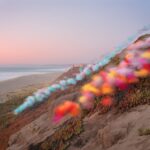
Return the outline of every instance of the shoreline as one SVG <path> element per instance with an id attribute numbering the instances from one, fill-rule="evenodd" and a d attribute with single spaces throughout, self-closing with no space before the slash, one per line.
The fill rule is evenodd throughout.
<path id="1" fill-rule="evenodd" d="M 49 74 L 53 74 L 57 73 L 55 74 L 59 73 L 63 73 L 66 71 L 55 71 L 53 72 L 48 72 L 42 73 L 38 73 L 26 74 L 14 77 L 2 80 L 0 80 L 0 85 L 3 81 L 4 82 L 16 79 L 21 78 L 27 77 L 30 76 L 40 76 Z"/>
<path id="2" fill-rule="evenodd" d="M 2 81 L 0 81 L 0 103 L 4 103 L 9 100 L 11 100 L 11 97 L 15 96 L 13 95 L 18 95 L 24 93 L 24 92 L 28 93 L 32 93 L 30 92 L 34 91 L 39 88 L 45 87 L 49 85 L 56 80 L 59 76 L 63 74 L 65 72 L 57 71 L 59 72 L 54 72 L 41 74 L 37 74 L 27 75 L 6 80 Z"/>

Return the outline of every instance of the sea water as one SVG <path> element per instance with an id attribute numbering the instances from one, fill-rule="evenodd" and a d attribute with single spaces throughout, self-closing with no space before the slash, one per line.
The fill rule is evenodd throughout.
<path id="1" fill-rule="evenodd" d="M 71 66 L 69 65 L 6 65 L 8 66 L 4 65 L 0 65 L 0 81 L 8 80 L 11 79 L 23 76 L 37 74 L 53 73 L 56 72 L 63 72 L 69 68 Z"/>

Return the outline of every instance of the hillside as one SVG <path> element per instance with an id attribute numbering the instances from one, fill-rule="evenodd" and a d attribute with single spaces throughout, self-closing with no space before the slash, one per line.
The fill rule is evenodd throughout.
<path id="1" fill-rule="evenodd" d="M 54 107 L 64 100 L 69 99 L 76 100 L 80 93 L 80 89 L 83 84 L 90 80 L 90 77 L 87 77 L 84 81 L 80 82 L 77 86 L 70 86 L 70 88 L 63 91 L 59 91 L 51 96 L 48 101 L 27 110 L 15 118 L 11 113 L 7 116 L 9 121 L 8 125 L 1 129 L 0 134 L 0 144 L 1 150 L 7 149 L 10 150 L 24 150 L 28 149 L 33 150 L 61 150 L 65 149 L 72 150 L 80 150 L 78 149 L 87 150 L 106 150 L 120 150 L 118 149 L 124 150 L 128 149 L 135 150 L 150 150 L 150 123 L 149 119 L 150 107 L 150 77 L 140 79 L 138 83 L 132 85 L 125 91 L 119 91 L 112 96 L 116 99 L 116 103 L 111 107 L 103 107 L 98 101 L 103 97 L 95 97 L 95 106 L 92 110 L 83 112 L 82 116 L 76 118 L 72 118 L 68 117 L 58 124 L 54 124 L 52 121 L 53 111 Z M 64 76 L 69 76 L 73 74 L 78 71 L 78 68 L 73 68 L 58 79 L 62 79 Z M 120 62 L 119 58 L 120 54 L 111 60 L 112 61 L 101 69 L 104 69 L 107 65 L 117 64 Z M 139 38 L 136 42 L 142 40 L 150 36 L 150 35 L 146 35 Z M 22 97 L 21 102 L 17 102 L 17 104 L 21 103 L 24 99 Z"/>

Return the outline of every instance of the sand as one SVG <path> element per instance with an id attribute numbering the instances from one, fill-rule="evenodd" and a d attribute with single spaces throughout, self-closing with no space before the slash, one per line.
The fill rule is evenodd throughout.
<path id="1" fill-rule="evenodd" d="M 0 103 L 3 103 L 10 99 L 11 96 L 14 95 L 18 94 L 24 91 L 28 91 L 30 92 L 35 90 L 39 88 L 41 88 L 49 85 L 59 77 L 62 73 L 63 72 L 54 72 L 56 73 L 39 74 L 24 76 L 0 82 Z"/>
<path id="2" fill-rule="evenodd" d="M 8 89 L 4 88 L 3 94 L 3 96 L 5 91 L 7 96 L 6 98 L 10 100 L 2 104 L 0 104 L 0 148 L 1 150 L 5 150 L 8 145 L 9 137 L 19 131 L 25 126 L 26 126 L 35 120 L 42 117 L 46 113 L 48 117 L 48 122 L 46 123 L 47 120 L 42 121 L 40 124 L 45 124 L 42 129 L 47 131 L 46 125 L 47 126 L 48 125 L 50 129 L 52 128 L 52 124 L 51 120 L 53 113 L 52 113 L 55 106 L 59 103 L 66 99 L 71 99 L 75 100 L 76 96 L 77 97 L 78 93 L 78 91 L 76 95 L 75 91 L 80 88 L 79 87 L 78 85 L 76 89 L 72 86 L 64 91 L 59 91 L 55 93 L 53 93 L 49 99 L 41 104 L 36 106 L 31 109 L 29 109 L 21 114 L 17 116 L 13 115 L 12 112 L 16 107 L 22 103 L 27 96 L 33 93 L 33 91 L 36 91 L 36 89 L 50 85 L 50 83 L 53 84 L 53 81 L 56 82 L 66 78 L 67 77 L 71 77 L 77 73 L 78 73 L 79 69 L 79 67 L 73 67 L 63 73 L 62 72 L 55 74 L 50 78 L 50 76 L 44 75 L 46 77 L 44 77 L 40 75 L 40 78 L 44 78 L 43 79 L 39 81 L 38 75 L 34 76 L 31 80 L 31 76 L 29 77 L 22 77 L 25 79 L 17 79 L 17 81 L 12 81 L 11 80 L 11 85 L 16 86 L 17 83 L 18 88 L 16 89 L 18 90 L 13 90 L 13 87 L 9 87 L 9 91 L 15 91 L 13 92 L 8 92 Z M 49 136 L 49 129 L 48 132 L 40 131 L 44 133 L 43 137 L 45 137 Z M 18 85 L 18 81 L 21 81 L 26 83 L 20 84 Z M 12 84 L 12 82 L 15 84 L 15 85 Z M 30 140 L 30 136 L 28 139 Z M 30 80 L 31 82 L 28 81 Z M 5 83 L 6 85 L 6 80 Z M 10 143 L 11 145 L 11 140 Z"/>

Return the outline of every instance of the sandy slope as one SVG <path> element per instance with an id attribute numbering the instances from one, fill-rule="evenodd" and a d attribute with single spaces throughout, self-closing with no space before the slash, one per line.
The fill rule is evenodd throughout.
<path id="1" fill-rule="evenodd" d="M 148 129 L 150 133 L 150 116 L 149 118 L 150 110 L 150 105 L 148 105 L 150 101 L 149 96 L 149 85 L 150 78 L 142 79 L 142 80 L 135 85 L 123 96 L 121 92 L 116 95 L 117 100 L 126 102 L 122 104 L 130 104 L 131 96 L 134 100 L 130 108 L 129 105 L 125 105 L 126 112 L 121 113 L 114 107 L 108 112 L 100 115 L 100 110 L 97 109 L 88 115 L 83 119 L 83 123 L 84 129 L 78 137 L 73 138 L 69 139 L 70 145 L 68 148 L 70 150 L 150 150 L 150 134 L 141 136 L 139 134 L 139 129 L 145 130 Z M 11 150 L 24 150 L 29 149 L 31 144 L 36 144 L 40 142 L 46 143 L 47 142 L 46 138 L 52 135 L 56 130 L 56 126 L 53 126 L 51 121 L 52 113 L 54 106 L 64 100 L 69 99 L 75 100 L 79 93 L 80 87 L 79 83 L 77 86 L 73 86 L 65 91 L 61 91 L 51 96 L 49 100 L 37 107 L 30 109 L 26 111 L 16 118 L 15 122 L 12 122 L 9 127 L 4 129 L 0 134 L 0 145 L 2 150 L 6 149 Z M 45 149 L 54 149 L 53 145 L 50 147 L 45 147 Z M 72 74 L 74 72 L 68 72 L 67 76 Z M 59 141 L 56 141 L 56 145 L 60 144 Z M 58 139 L 55 136 L 53 140 Z M 38 150 L 41 147 L 37 147 Z M 84 81 L 87 82 L 88 80 Z"/>
<path id="2" fill-rule="evenodd" d="M 10 99 L 8 98 L 15 94 L 17 94 L 17 92 L 23 92 L 20 90 L 26 90 L 30 89 L 29 90 L 33 87 L 36 88 L 37 86 L 37 88 L 48 85 L 53 81 L 59 76 L 63 73 L 61 72 L 55 72 L 57 73 L 40 74 L 35 75 L 31 75 L 20 77 L 17 78 L 4 81 L 1 81 L 0 84 L 0 103 L 4 102 Z"/>
<path id="3" fill-rule="evenodd" d="M 74 97 L 74 94 L 73 94 L 75 91 L 74 87 L 70 87 L 70 88 L 64 91 L 60 91 L 55 93 L 51 95 L 50 99 L 35 107 L 24 112 L 20 115 L 16 117 L 15 121 L 12 120 L 9 125 L 9 126 L 5 128 L 0 131 L 0 150 L 5 150 L 8 146 L 10 150 L 11 149 L 15 149 L 13 150 L 21 149 L 21 150 L 25 149 L 33 142 L 37 143 L 43 140 L 42 138 L 43 136 L 43 138 L 48 136 L 51 135 L 52 126 L 51 121 L 52 113 L 54 106 L 64 99 L 66 97 Z M 78 68 L 73 68 L 59 76 L 56 80 L 64 79 L 67 76 L 71 76 L 76 72 L 78 72 L 79 68 L 77 67 Z M 22 141 L 17 135 L 19 134 L 17 133 L 22 133 L 22 131 L 24 131 L 23 136 L 25 136 Z M 24 91 L 20 90 L 20 94 L 21 93 Z M 69 95 L 66 95 L 66 93 L 69 93 Z M 65 95 L 65 97 L 61 97 L 64 95 Z M 28 89 L 29 88 L 31 90 L 29 85 Z M 38 142 L 38 137 L 39 137 L 39 141 Z M 33 132 L 29 132 L 32 131 L 33 129 Z M 21 141 L 21 143 L 20 144 L 20 139 Z M 76 90 L 78 88 L 77 86 Z M 44 132 L 43 133 L 43 134 L 40 133 Z M 42 134 L 41 135 L 41 136 L 38 135 Z M 17 139 L 17 140 L 14 139 L 18 138 Z M 21 147 L 20 145 L 22 143 Z M 35 80 L 37 79 L 36 77 Z M 13 118 L 14 114 L 12 117 Z"/>
<path id="4" fill-rule="evenodd" d="M 70 93 L 70 94 L 63 96 L 60 97 L 56 99 L 56 101 L 51 102 L 51 105 L 47 105 L 47 107 L 45 107 L 45 112 L 36 119 L 30 123 L 21 128 L 21 129 L 10 136 L 8 144 L 8 150 L 24 150 L 28 149 L 31 144 L 37 144 L 44 141 L 47 137 L 51 136 L 55 131 L 58 125 L 57 126 L 52 122 L 52 118 L 54 105 L 61 102 L 62 101 L 67 97 L 67 98 L 72 97 L 78 94 L 79 93 Z M 62 122 L 61 123 L 62 125 Z"/>
<path id="5" fill-rule="evenodd" d="M 91 116 L 84 119 L 84 131 L 79 137 L 74 140 L 68 150 L 106 150 L 150 150 L 150 135 L 146 135 L 140 136 L 139 133 L 139 129 L 149 129 L 150 127 L 150 106 L 148 105 L 142 105 L 144 106 L 139 106 L 130 110 L 130 112 L 126 112 L 122 114 L 115 114 L 115 111 L 112 110 L 112 111 L 104 115 L 99 115 L 97 112 Z"/>

